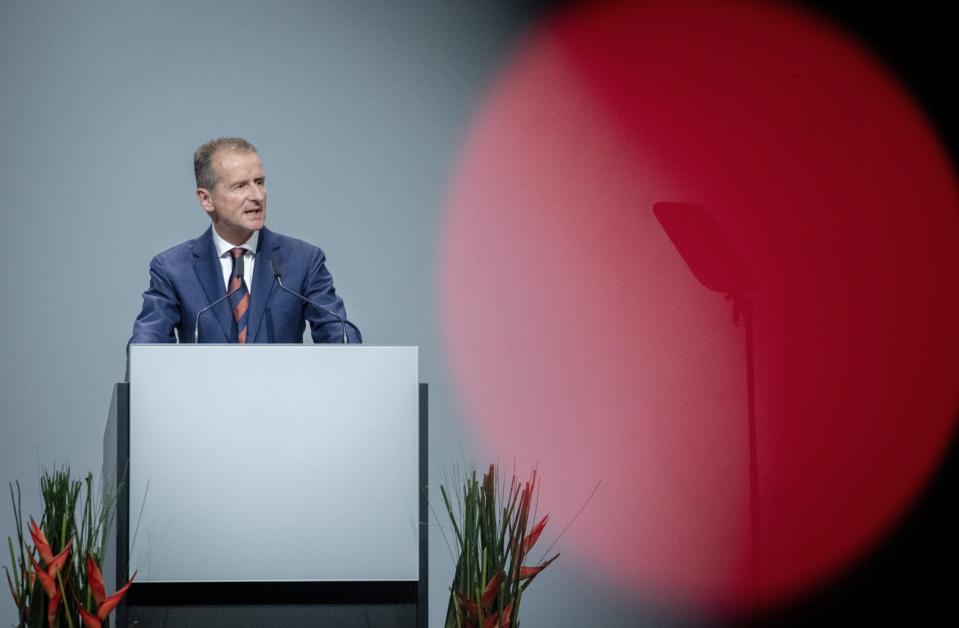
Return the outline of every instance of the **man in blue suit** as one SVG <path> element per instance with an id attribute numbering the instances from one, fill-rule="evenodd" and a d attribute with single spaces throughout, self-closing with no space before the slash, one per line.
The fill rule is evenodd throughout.
<path id="1" fill-rule="evenodd" d="M 253 145 L 240 138 L 218 138 L 199 147 L 194 156 L 198 201 L 213 223 L 201 236 L 158 254 L 150 263 L 150 287 L 143 295 L 143 307 L 135 322 L 130 343 L 162 343 L 193 342 L 199 314 L 198 341 L 205 343 L 301 343 L 307 320 L 315 343 L 343 342 L 345 334 L 350 342 L 362 342 L 359 330 L 347 322 L 343 301 L 337 296 L 322 250 L 305 242 L 269 231 L 265 226 L 267 193 L 262 163 Z M 322 307 L 316 307 L 282 289 L 274 273 L 279 273 L 285 287 Z M 230 293 L 228 297 L 201 314 L 209 306 Z"/>

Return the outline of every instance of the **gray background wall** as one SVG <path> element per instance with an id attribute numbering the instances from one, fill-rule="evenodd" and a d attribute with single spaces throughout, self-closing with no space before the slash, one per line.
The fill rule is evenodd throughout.
<path id="1" fill-rule="evenodd" d="M 431 481 L 437 483 L 442 465 L 472 456 L 465 426 L 449 387 L 435 325 L 434 286 L 437 240 L 445 183 L 477 100 L 516 40 L 539 13 L 537 6 L 506 0 L 417 0 L 406 2 L 144 2 L 37 2 L 4 0 L 0 5 L 0 288 L 3 298 L 0 382 L 0 483 L 19 478 L 25 488 L 24 511 L 38 514 L 37 466 L 68 463 L 76 472 L 99 468 L 102 431 L 112 384 L 123 377 L 124 348 L 147 281 L 147 262 L 154 253 L 200 233 L 209 224 L 193 198 L 191 153 L 205 138 L 242 134 L 259 146 L 270 181 L 269 226 L 323 246 L 350 313 L 370 343 L 420 345 L 422 380 L 432 383 Z M 671 625 L 680 621 L 594 578 L 585 560 L 566 552 L 561 563 L 542 576 L 524 599 L 524 622 L 532 626 L 581 626 Z M 452 564 L 434 527 L 431 537 L 431 625 L 441 624 Z M 0 540 L 12 531 L 12 510 L 6 497 L 0 498 Z M 1 593 L 0 624 L 13 622 L 12 599 Z"/>
<path id="2" fill-rule="evenodd" d="M 0 508 L 2 538 L 14 531 L 5 483 L 19 478 L 25 489 L 24 511 L 39 514 L 38 465 L 68 464 L 78 473 L 100 468 L 101 438 L 112 385 L 123 376 L 125 346 L 148 279 L 147 264 L 152 254 L 199 234 L 210 223 L 194 200 L 191 155 L 198 144 L 213 136 L 240 134 L 259 147 L 269 176 L 269 227 L 324 246 L 341 294 L 369 343 L 420 345 L 422 380 L 432 383 L 432 475 L 443 465 L 471 456 L 446 379 L 433 317 L 436 238 L 445 183 L 465 126 L 485 85 L 536 11 L 522 3 L 506 1 L 420 0 L 402 3 L 376 2 L 3 2 L 0 6 L 0 172 L 2 183 L 0 290 L 3 295 L 3 358 L 0 362 L 0 478 L 4 485 Z M 596 605 L 607 609 L 608 618 L 593 625 L 623 626 L 636 611 L 629 600 L 610 598 L 572 562 L 539 581 L 524 602 L 531 625 L 581 625 L 576 610 Z M 432 626 L 441 623 L 452 565 L 435 530 L 432 536 Z M 0 624 L 14 621 L 12 599 L 0 593 Z"/>

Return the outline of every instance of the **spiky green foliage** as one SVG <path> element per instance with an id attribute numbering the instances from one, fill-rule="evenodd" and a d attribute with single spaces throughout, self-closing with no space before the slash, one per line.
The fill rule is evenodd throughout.
<path id="1" fill-rule="evenodd" d="M 10 590 L 16 603 L 18 628 L 40 628 L 44 626 L 78 628 L 81 624 L 77 607 L 78 602 L 89 608 L 92 601 L 92 593 L 84 563 L 88 554 L 100 565 L 115 510 L 116 491 L 102 490 L 99 495 L 95 494 L 92 474 L 87 474 L 84 480 L 73 480 L 68 466 L 41 471 L 40 485 L 44 511 L 35 529 L 32 518 L 28 523 L 24 520 L 21 501 L 21 488 L 18 481 L 9 485 L 16 524 L 16 539 L 8 537 L 10 567 L 4 567 Z M 37 571 L 37 565 L 45 572 L 53 570 L 58 601 L 53 605 Z M 43 556 L 38 537 L 44 539 L 54 557 L 67 550 L 65 562 L 59 569 L 50 569 L 51 561 Z"/>
<path id="2" fill-rule="evenodd" d="M 456 568 L 452 585 L 445 624 L 446 628 L 517 628 L 519 624 L 519 611 L 522 595 L 535 576 L 556 559 L 558 555 L 531 566 L 525 565 L 529 552 L 539 537 L 548 520 L 548 514 L 534 525 L 537 476 L 534 469 L 528 481 L 521 483 L 513 475 L 508 486 L 499 478 L 497 465 L 490 465 L 488 472 L 478 479 L 475 469 L 466 474 L 459 492 L 451 495 L 443 485 L 439 488 L 453 528 Z"/>

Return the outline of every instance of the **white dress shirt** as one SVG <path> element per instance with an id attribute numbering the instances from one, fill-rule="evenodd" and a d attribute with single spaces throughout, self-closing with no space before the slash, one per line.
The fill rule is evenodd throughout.
<path id="1" fill-rule="evenodd" d="M 221 266 L 225 288 L 229 291 L 229 282 L 233 267 L 232 257 L 230 251 L 237 246 L 226 241 L 213 229 L 212 233 L 214 242 Z M 248 292 L 252 294 L 252 282 L 255 259 L 255 252 L 257 247 L 259 232 L 255 230 L 248 240 L 239 246 L 244 249 L 244 279 Z"/>

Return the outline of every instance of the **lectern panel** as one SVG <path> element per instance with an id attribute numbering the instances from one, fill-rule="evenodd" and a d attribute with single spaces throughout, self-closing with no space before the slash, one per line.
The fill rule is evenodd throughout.
<path id="1" fill-rule="evenodd" d="M 418 534 L 418 391 L 417 348 L 411 347 L 253 345 L 133 345 L 130 349 L 130 573 L 138 569 L 138 582 L 312 581 L 417 580 L 419 573 Z"/>

